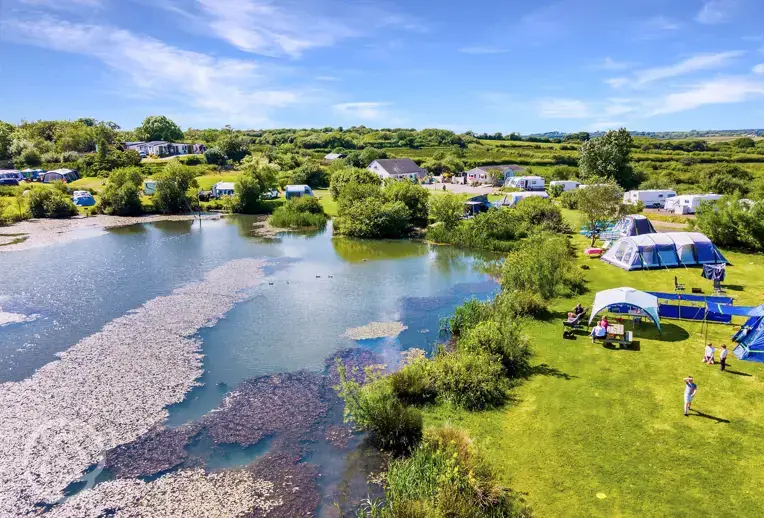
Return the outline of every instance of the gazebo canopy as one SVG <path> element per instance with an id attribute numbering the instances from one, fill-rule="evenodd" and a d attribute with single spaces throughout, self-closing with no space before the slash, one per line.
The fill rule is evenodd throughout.
<path id="1" fill-rule="evenodd" d="M 596 294 L 589 322 L 590 325 L 597 314 L 612 306 L 627 305 L 641 309 L 652 319 L 660 331 L 660 319 L 658 313 L 658 298 L 651 294 L 627 287 L 620 287 L 599 292 Z"/>

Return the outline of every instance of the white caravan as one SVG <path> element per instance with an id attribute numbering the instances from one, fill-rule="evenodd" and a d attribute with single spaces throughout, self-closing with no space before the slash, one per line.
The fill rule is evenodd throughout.
<path id="1" fill-rule="evenodd" d="M 682 195 L 674 197 L 666 201 L 664 208 L 667 211 L 677 214 L 694 214 L 700 206 L 702 202 L 719 200 L 722 195 L 714 194 L 706 194 L 704 195 Z"/>
<path id="2" fill-rule="evenodd" d="M 567 180 L 556 180 L 549 183 L 550 188 L 559 185 L 563 186 L 563 191 L 570 191 L 574 190 L 580 186 L 580 182 Z"/>
<path id="3" fill-rule="evenodd" d="M 624 193 L 623 202 L 626 204 L 636 205 L 641 200 L 646 208 L 663 208 L 667 200 L 677 196 L 676 192 L 673 190 L 635 190 Z"/>
<path id="4" fill-rule="evenodd" d="M 516 188 L 525 191 L 543 191 L 545 187 L 545 179 L 539 176 L 518 176 L 507 179 L 504 185 L 505 187 Z"/>

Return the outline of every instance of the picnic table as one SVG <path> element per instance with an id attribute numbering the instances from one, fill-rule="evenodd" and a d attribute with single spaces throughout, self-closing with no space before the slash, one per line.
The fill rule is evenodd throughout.
<path id="1" fill-rule="evenodd" d="M 617 344 L 620 346 L 630 346 L 632 342 L 632 331 L 625 332 L 623 324 L 612 324 L 607 326 L 607 336 L 602 340 L 607 344 Z"/>

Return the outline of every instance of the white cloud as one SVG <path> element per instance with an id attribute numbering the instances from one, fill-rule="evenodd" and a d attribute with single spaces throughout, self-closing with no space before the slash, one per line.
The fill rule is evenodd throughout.
<path id="1" fill-rule="evenodd" d="M 350 102 L 332 105 L 334 110 L 337 114 L 355 120 L 378 121 L 384 118 L 388 115 L 385 108 L 391 105 L 391 103 L 383 102 Z"/>
<path id="2" fill-rule="evenodd" d="M 73 23 L 50 17 L 37 17 L 32 20 L 9 19 L 2 22 L 3 39 L 25 44 L 32 44 L 49 49 L 88 56 L 99 60 L 129 80 L 132 93 L 136 90 L 144 94 L 192 107 L 197 117 L 206 114 L 220 116 L 233 123 L 267 125 L 271 109 L 292 105 L 303 100 L 300 92 L 271 87 L 270 78 L 272 71 L 251 60 L 221 59 L 206 54 L 179 49 L 152 38 L 138 35 L 115 27 Z"/>
<path id="3" fill-rule="evenodd" d="M 606 80 L 606 83 L 615 88 L 620 88 L 624 86 L 640 87 L 653 82 L 689 74 L 694 72 L 722 67 L 728 64 L 731 60 L 744 54 L 742 51 L 730 51 L 711 54 L 703 54 L 694 56 L 669 66 L 644 69 L 636 72 L 632 78 L 619 77 Z"/>
<path id="4" fill-rule="evenodd" d="M 647 116 L 675 113 L 692 109 L 711 104 L 727 104 L 743 102 L 755 97 L 764 97 L 764 82 L 755 80 L 745 77 L 728 77 L 697 84 L 687 91 L 670 94 L 657 102 Z"/>
<path id="5" fill-rule="evenodd" d="M 764 75 L 764 63 L 757 65 L 753 67 L 752 72 L 757 75 Z"/>
<path id="6" fill-rule="evenodd" d="M 474 54 L 478 55 L 483 54 L 497 54 L 509 52 L 509 49 L 502 48 L 498 47 L 486 46 L 472 46 L 470 47 L 459 48 L 459 52 L 470 54 Z"/>
<path id="7" fill-rule="evenodd" d="M 589 116 L 589 111 L 586 103 L 582 101 L 574 99 L 568 99 L 556 98 L 554 99 L 544 99 L 539 102 L 539 116 L 546 118 L 554 118 L 558 119 L 569 118 L 585 118 Z"/>
<path id="8" fill-rule="evenodd" d="M 604 121 L 597 121 L 588 125 L 586 128 L 587 131 L 591 131 L 595 132 L 600 131 L 605 131 L 613 129 L 619 129 L 628 125 L 624 122 Z"/>
<path id="9" fill-rule="evenodd" d="M 645 23 L 645 27 L 649 30 L 658 31 L 673 31 L 678 29 L 682 26 L 677 22 L 663 16 L 657 16 L 647 20 Z"/>
<path id="10" fill-rule="evenodd" d="M 378 27 L 388 27 L 414 32 L 425 32 L 428 28 L 405 15 L 390 12 L 369 3 L 357 2 L 351 7 L 336 0 L 323 0 L 309 2 L 302 0 L 197 0 L 202 12 L 201 19 L 206 21 L 216 36 L 244 51 L 269 56 L 289 56 L 295 58 L 312 49 L 332 46 L 345 39 L 365 36 Z"/>
<path id="11" fill-rule="evenodd" d="M 724 23 L 730 20 L 731 12 L 736 8 L 737 4 L 736 0 L 710 0 L 705 2 L 702 8 L 695 18 L 697 22 L 711 25 Z"/>

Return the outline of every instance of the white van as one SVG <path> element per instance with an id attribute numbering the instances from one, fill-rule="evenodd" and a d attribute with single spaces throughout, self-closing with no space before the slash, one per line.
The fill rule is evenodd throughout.
<path id="1" fill-rule="evenodd" d="M 666 200 L 678 196 L 674 190 L 633 190 L 624 193 L 623 202 L 626 204 L 636 205 L 639 201 L 643 201 L 645 208 L 662 208 L 665 206 Z"/>
<path id="2" fill-rule="evenodd" d="M 664 210 L 677 214 L 694 214 L 700 206 L 702 202 L 719 200 L 722 195 L 714 194 L 706 194 L 704 195 L 682 195 L 674 197 L 668 200 L 664 206 Z"/>
<path id="3" fill-rule="evenodd" d="M 505 187 L 516 188 L 525 191 L 543 191 L 545 187 L 545 179 L 539 176 L 518 176 L 507 179 L 504 185 Z"/>
<path id="4" fill-rule="evenodd" d="M 567 180 L 557 180 L 555 181 L 551 181 L 549 185 L 551 188 L 557 185 L 561 185 L 563 187 L 563 191 L 570 191 L 574 190 L 580 186 L 580 182 Z"/>

